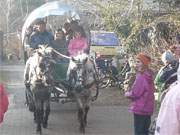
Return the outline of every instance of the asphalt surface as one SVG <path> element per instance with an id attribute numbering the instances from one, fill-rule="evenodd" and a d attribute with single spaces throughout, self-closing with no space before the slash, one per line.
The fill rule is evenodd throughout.
<path id="1" fill-rule="evenodd" d="M 24 103 L 25 103 L 24 96 L 23 76 L 23 71 L 24 67 L 21 65 L 13 66 L 15 65 L 8 65 L 4 66 L 0 66 L 0 81 L 5 83 L 9 98 L 10 103 L 9 108 L 5 115 L 4 122 L 0 126 L 0 135 L 32 135 L 36 134 L 35 129 L 36 126 L 33 120 L 33 114 L 30 112 L 28 110 Z M 88 124 L 86 130 L 86 135 L 132 135 L 133 133 L 132 115 L 129 112 L 128 114 L 127 105 L 121 105 L 123 104 L 114 103 L 118 92 L 112 92 L 113 94 L 108 98 L 106 93 L 110 94 L 111 92 L 107 90 L 102 90 L 97 100 L 92 105 L 89 112 L 88 117 Z M 78 128 L 79 126 L 77 118 L 77 112 L 75 103 L 68 103 L 64 104 L 52 102 L 51 105 L 51 113 L 49 119 L 49 124 L 47 129 L 43 129 L 43 135 L 80 135 Z"/>

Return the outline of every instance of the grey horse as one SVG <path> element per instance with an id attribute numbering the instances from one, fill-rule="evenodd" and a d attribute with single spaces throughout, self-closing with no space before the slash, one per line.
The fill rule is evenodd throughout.
<path id="1" fill-rule="evenodd" d="M 93 87 L 97 87 L 98 90 L 98 78 L 94 62 L 85 54 L 83 53 L 76 56 L 77 57 L 72 57 L 71 61 L 70 59 L 70 64 L 69 68 L 70 72 L 69 76 L 70 90 L 73 94 L 77 102 L 78 108 L 78 118 L 80 125 L 80 132 L 85 133 L 85 128 L 87 124 L 87 115 L 90 108 L 90 104 L 93 99 L 92 100 L 91 89 Z M 97 94 L 98 96 L 98 93 Z"/>
<path id="2" fill-rule="evenodd" d="M 50 98 L 51 90 L 53 86 L 53 81 L 51 73 L 52 73 L 51 66 L 53 62 L 53 60 L 48 50 L 49 48 L 44 47 L 42 46 L 32 54 L 32 56 L 27 60 L 24 73 L 25 83 L 28 89 L 26 91 L 28 99 L 28 102 L 30 106 L 31 104 L 31 108 L 34 113 L 34 119 L 37 125 L 36 131 L 41 134 L 42 133 L 42 129 L 41 127 L 47 128 L 48 124 L 48 117 L 50 113 Z"/>

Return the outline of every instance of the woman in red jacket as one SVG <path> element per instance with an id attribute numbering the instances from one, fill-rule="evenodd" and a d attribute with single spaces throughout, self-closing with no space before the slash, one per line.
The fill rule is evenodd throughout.
<path id="1" fill-rule="evenodd" d="M 4 115 L 8 108 L 9 103 L 7 94 L 6 94 L 3 84 L 0 84 L 0 123 L 3 122 Z"/>

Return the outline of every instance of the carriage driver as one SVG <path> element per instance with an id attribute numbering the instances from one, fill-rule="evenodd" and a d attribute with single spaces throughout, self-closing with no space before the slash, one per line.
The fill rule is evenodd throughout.
<path id="1" fill-rule="evenodd" d="M 30 48 L 34 49 L 33 50 L 38 48 L 40 44 L 41 45 L 48 45 L 50 46 L 53 40 L 53 35 L 49 32 L 46 30 L 46 23 L 41 19 L 40 19 L 36 21 L 35 29 L 33 33 L 31 34 L 29 42 L 30 46 Z"/>

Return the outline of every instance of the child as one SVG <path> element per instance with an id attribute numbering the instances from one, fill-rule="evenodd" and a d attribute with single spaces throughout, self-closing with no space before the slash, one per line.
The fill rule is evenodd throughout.
<path id="1" fill-rule="evenodd" d="M 8 98 L 4 88 L 2 84 L 0 84 L 0 123 L 4 122 L 3 121 L 4 115 L 8 108 L 9 102 L 8 103 Z"/>
<path id="2" fill-rule="evenodd" d="M 151 115 L 153 114 L 154 106 L 154 91 L 153 74 L 151 70 L 149 69 L 148 65 L 150 64 L 151 58 L 143 53 L 139 53 L 136 58 L 136 62 L 135 66 L 136 72 L 136 76 L 135 80 L 133 84 L 130 88 L 125 94 L 125 96 L 132 100 L 129 110 L 129 111 L 133 113 L 134 115 L 134 129 L 135 135 L 148 135 L 148 131 L 151 121 Z"/>
<path id="3" fill-rule="evenodd" d="M 88 50 L 88 45 L 87 40 L 83 35 L 83 28 L 79 26 L 75 29 L 74 30 L 74 38 L 70 40 L 68 47 L 68 52 L 70 56 L 75 56 L 80 52 L 87 52 Z"/>
<path id="4" fill-rule="evenodd" d="M 75 29 L 74 27 L 74 38 L 70 40 L 68 47 L 68 50 L 69 56 L 73 57 L 79 55 L 77 54 L 87 53 L 88 51 L 88 46 L 87 39 L 85 37 L 83 28 L 79 26 L 78 25 Z M 70 66 L 69 66 L 67 72 L 67 80 L 69 80 L 70 68 Z M 69 64 L 70 65 L 72 65 L 71 62 L 71 60 Z"/>

